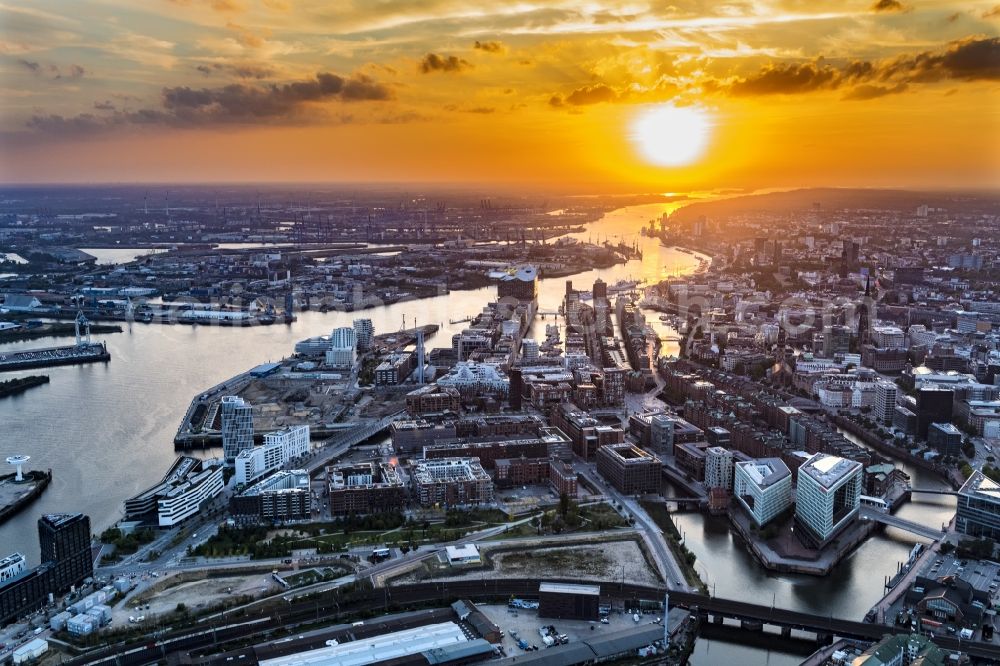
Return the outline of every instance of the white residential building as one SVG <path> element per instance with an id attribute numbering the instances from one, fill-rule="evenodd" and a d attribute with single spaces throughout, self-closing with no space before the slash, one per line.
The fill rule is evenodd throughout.
<path id="1" fill-rule="evenodd" d="M 25 557 L 20 553 L 16 552 L 0 560 L 0 584 L 12 579 L 24 572 L 26 568 L 26 562 Z"/>
<path id="2" fill-rule="evenodd" d="M 325 356 L 326 365 L 336 369 L 352 369 L 356 361 L 357 343 L 357 335 L 353 327 L 340 327 L 331 332 L 331 345 Z"/>
<path id="3" fill-rule="evenodd" d="M 290 460 L 303 456 L 309 452 L 310 440 L 309 425 L 301 425 L 287 428 L 283 430 L 266 434 L 262 445 L 241 451 L 235 461 L 235 479 L 238 484 L 248 485 L 268 474 L 285 466 Z"/>
<path id="4" fill-rule="evenodd" d="M 791 493 L 792 477 L 787 465 L 779 458 L 763 458 L 752 461 L 736 463 L 734 477 L 734 495 L 749 513 L 758 527 L 762 527 L 786 510 L 791 504 Z"/>
<path id="5" fill-rule="evenodd" d="M 734 463 L 733 452 L 722 447 L 714 446 L 706 449 L 705 475 L 705 486 L 709 488 L 724 488 L 731 491 L 733 487 Z"/>
<path id="6" fill-rule="evenodd" d="M 172 526 L 197 513 L 204 501 L 220 494 L 224 488 L 222 466 L 187 456 L 180 456 L 158 484 L 125 501 L 124 505 L 126 519 L 155 522 L 162 527 Z"/>
<path id="7" fill-rule="evenodd" d="M 877 382 L 875 389 L 875 400 L 873 410 L 876 421 L 881 424 L 887 425 L 892 423 L 897 397 L 897 387 L 894 382 L 884 381 Z"/>
<path id="8" fill-rule="evenodd" d="M 816 453 L 799 467 L 796 491 L 796 508 L 795 515 L 796 525 L 805 530 L 805 534 L 818 546 L 824 545 L 858 515 L 863 481 L 863 465 L 859 462 L 822 453 Z"/>
<path id="9" fill-rule="evenodd" d="M 200 512 L 202 505 L 207 501 L 219 495 L 224 490 L 223 471 L 222 465 L 202 465 L 200 469 L 170 489 L 156 501 L 159 527 L 171 527 Z"/>
<path id="10" fill-rule="evenodd" d="M 252 405 L 237 396 L 223 396 L 221 401 L 222 421 L 221 428 L 224 457 L 227 463 L 232 463 L 240 452 L 253 447 L 253 420 Z"/>

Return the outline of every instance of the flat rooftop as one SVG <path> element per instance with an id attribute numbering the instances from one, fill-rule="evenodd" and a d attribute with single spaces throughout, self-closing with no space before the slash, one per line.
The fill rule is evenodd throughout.
<path id="1" fill-rule="evenodd" d="M 987 477 L 979 470 L 974 470 L 972 475 L 968 478 L 959 491 L 960 495 L 972 496 L 978 498 L 1000 503 L 1000 485 Z"/>
<path id="2" fill-rule="evenodd" d="M 737 463 L 737 467 L 745 471 L 757 486 L 764 488 L 772 485 L 785 478 L 790 476 L 790 471 L 786 464 L 779 458 L 763 458 L 755 460 Z"/>
<path id="3" fill-rule="evenodd" d="M 649 463 L 659 463 L 659 460 L 653 455 L 637 446 L 626 443 L 603 445 L 601 449 L 614 456 L 618 457 L 626 463 L 634 463 L 638 462 Z"/>
<path id="4" fill-rule="evenodd" d="M 460 626 L 454 622 L 444 622 L 343 643 L 339 645 L 311 650 L 276 658 L 260 661 L 261 666 L 361 666 L 435 649 L 463 643 L 469 641 Z"/>
<path id="5" fill-rule="evenodd" d="M 579 594 L 577 595 L 600 596 L 600 587 L 596 585 L 588 585 L 548 582 L 542 582 L 539 586 L 539 593 Z"/>
<path id="6" fill-rule="evenodd" d="M 805 473 L 826 488 L 832 487 L 842 480 L 861 468 L 861 463 L 856 461 L 821 453 L 817 453 L 799 468 L 799 474 Z"/>

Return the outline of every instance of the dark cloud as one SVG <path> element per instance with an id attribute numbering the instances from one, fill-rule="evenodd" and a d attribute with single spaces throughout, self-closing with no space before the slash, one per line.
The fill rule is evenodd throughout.
<path id="1" fill-rule="evenodd" d="M 163 107 L 183 118 L 193 113 L 207 116 L 210 121 L 227 122 L 265 118 L 280 118 L 293 113 L 304 103 L 325 101 L 337 99 L 342 101 L 385 100 L 393 97 L 389 89 L 364 75 L 356 75 L 349 79 L 330 73 L 322 72 L 313 79 L 281 85 L 273 85 L 261 87 L 235 84 L 213 89 L 206 88 L 196 89 L 184 86 L 163 89 Z"/>
<path id="2" fill-rule="evenodd" d="M 900 83 L 894 86 L 884 86 L 868 84 L 864 84 L 857 86 L 846 93 L 842 99 L 856 101 L 863 101 L 900 93 L 905 92 L 908 88 L 907 83 Z"/>
<path id="3" fill-rule="evenodd" d="M 949 23 L 954 23 L 960 19 L 963 13 L 959 12 L 955 12 L 947 17 L 946 20 Z"/>
<path id="4" fill-rule="evenodd" d="M 474 48 L 476 49 L 491 53 L 502 53 L 506 51 L 506 47 L 502 42 L 496 41 L 474 41 Z"/>
<path id="5" fill-rule="evenodd" d="M 567 103 L 574 106 L 587 105 L 604 102 L 613 101 L 618 98 L 618 94 L 611 88 L 604 84 L 596 84 L 589 86 L 585 86 L 572 91 L 566 98 Z"/>
<path id="6" fill-rule="evenodd" d="M 966 80 L 1000 80 L 1000 37 L 972 37 L 950 43 L 943 51 L 937 52 L 926 51 L 913 56 L 903 56 L 885 65 L 882 74 L 883 78 L 900 77 L 916 82 L 931 82 L 949 79 Z"/>
<path id="7" fill-rule="evenodd" d="M 776 94 L 799 94 L 857 86 L 845 95 L 845 99 L 867 99 L 906 91 L 909 84 L 954 80 L 1000 80 L 1000 37 L 970 37 L 947 44 L 942 50 L 903 55 L 891 60 L 877 61 L 854 61 L 842 64 L 831 64 L 822 59 L 805 63 L 770 63 L 754 74 L 726 82 L 709 79 L 702 84 L 708 92 L 725 92 L 734 96 L 756 96 Z"/>
<path id="8" fill-rule="evenodd" d="M 767 65 L 757 74 L 735 82 L 728 88 L 731 94 L 737 96 L 804 93 L 837 86 L 841 75 L 836 69 L 819 63 L 783 64 Z"/>
<path id="9" fill-rule="evenodd" d="M 620 96 L 614 89 L 602 83 L 579 87 L 564 96 L 559 94 L 553 95 L 549 101 L 549 105 L 557 108 L 566 107 L 575 107 L 607 102 L 619 101 Z"/>
<path id="10" fill-rule="evenodd" d="M 903 11 L 905 6 L 898 0 L 878 0 L 871 6 L 871 10 L 875 12 L 890 12 Z"/>
<path id="11" fill-rule="evenodd" d="M 242 79 L 250 79 L 261 80 L 269 78 L 275 74 L 273 69 L 264 65 L 249 63 L 242 64 L 220 63 L 199 64 L 194 68 L 206 76 L 218 73 Z"/>
<path id="12" fill-rule="evenodd" d="M 995 5 L 992 9 L 984 11 L 981 17 L 985 19 L 996 18 L 1000 18 L 1000 5 Z"/>
<path id="13" fill-rule="evenodd" d="M 468 113 L 479 114 L 492 114 L 497 110 L 493 107 L 474 107 L 464 110 Z"/>
<path id="14" fill-rule="evenodd" d="M 77 79 L 83 77 L 87 71 L 82 66 L 75 64 L 69 65 L 64 72 L 57 65 L 50 63 L 42 63 L 35 61 L 31 61 L 24 59 L 18 59 L 17 63 L 21 66 L 37 76 L 48 78 L 52 80 L 69 79 Z"/>
<path id="15" fill-rule="evenodd" d="M 116 111 L 116 106 L 109 100 L 102 102 L 94 102 L 94 110 L 105 111 Z"/>
<path id="16" fill-rule="evenodd" d="M 26 126 L 31 129 L 48 134 L 63 136 L 70 135 L 85 135 L 102 131 L 117 123 L 103 117 L 99 117 L 89 113 L 85 113 L 74 116 L 66 117 L 59 115 L 34 115 L 27 121 Z"/>
<path id="17" fill-rule="evenodd" d="M 311 121 L 308 104 L 332 101 L 350 102 L 363 101 L 385 101 L 393 98 L 392 91 L 368 76 L 357 74 L 346 78 L 332 73 L 322 72 L 311 79 L 279 85 L 255 86 L 237 83 L 215 88 L 194 88 L 186 86 L 166 87 L 161 92 L 161 108 L 121 111 L 109 103 L 95 104 L 95 109 L 113 112 L 99 117 L 89 113 L 68 117 L 41 114 L 34 116 L 27 122 L 27 126 L 38 131 L 55 134 L 82 134 L 129 125 L 158 124 L 180 127 L 193 127 L 232 124 L 260 124 Z"/>
<path id="18" fill-rule="evenodd" d="M 444 72 L 459 72 L 473 67 L 473 65 L 467 61 L 459 58 L 453 55 L 449 56 L 444 56 L 433 53 L 427 53 L 421 61 L 419 66 L 421 73 Z"/>

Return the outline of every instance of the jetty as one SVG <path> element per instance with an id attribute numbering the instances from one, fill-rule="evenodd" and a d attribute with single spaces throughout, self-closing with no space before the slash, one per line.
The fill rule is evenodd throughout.
<path id="1" fill-rule="evenodd" d="M 51 366 L 83 364 L 87 363 L 109 361 L 111 357 L 105 344 L 92 342 L 90 336 L 90 323 L 81 312 L 77 317 L 75 324 L 76 336 L 76 345 L 42 348 L 0 353 L 0 372 L 4 372 Z"/>
<path id="2" fill-rule="evenodd" d="M 26 507 L 41 495 L 48 486 L 52 478 L 52 471 L 30 471 L 7 474 L 0 477 L 0 524 L 4 523 Z M 16 479 L 20 474 L 21 480 Z"/>

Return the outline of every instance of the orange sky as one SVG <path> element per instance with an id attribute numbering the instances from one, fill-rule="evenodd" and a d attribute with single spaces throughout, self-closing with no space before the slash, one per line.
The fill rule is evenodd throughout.
<path id="1" fill-rule="evenodd" d="M 995 2 L 770 0 L 721 2 L 642 0 L 567 2 L 471 0 L 338 0 L 77 0 L 39 0 L 0 5 L 0 180 L 7 182 L 83 182 L 356 181 L 496 183 L 591 191 L 668 191 L 725 187 L 853 186 L 996 187 L 1000 182 L 1000 8 Z M 693 109 L 711 125 L 707 150 L 685 166 L 657 167 L 640 154 L 633 131 L 635 117 L 658 104 Z"/>

